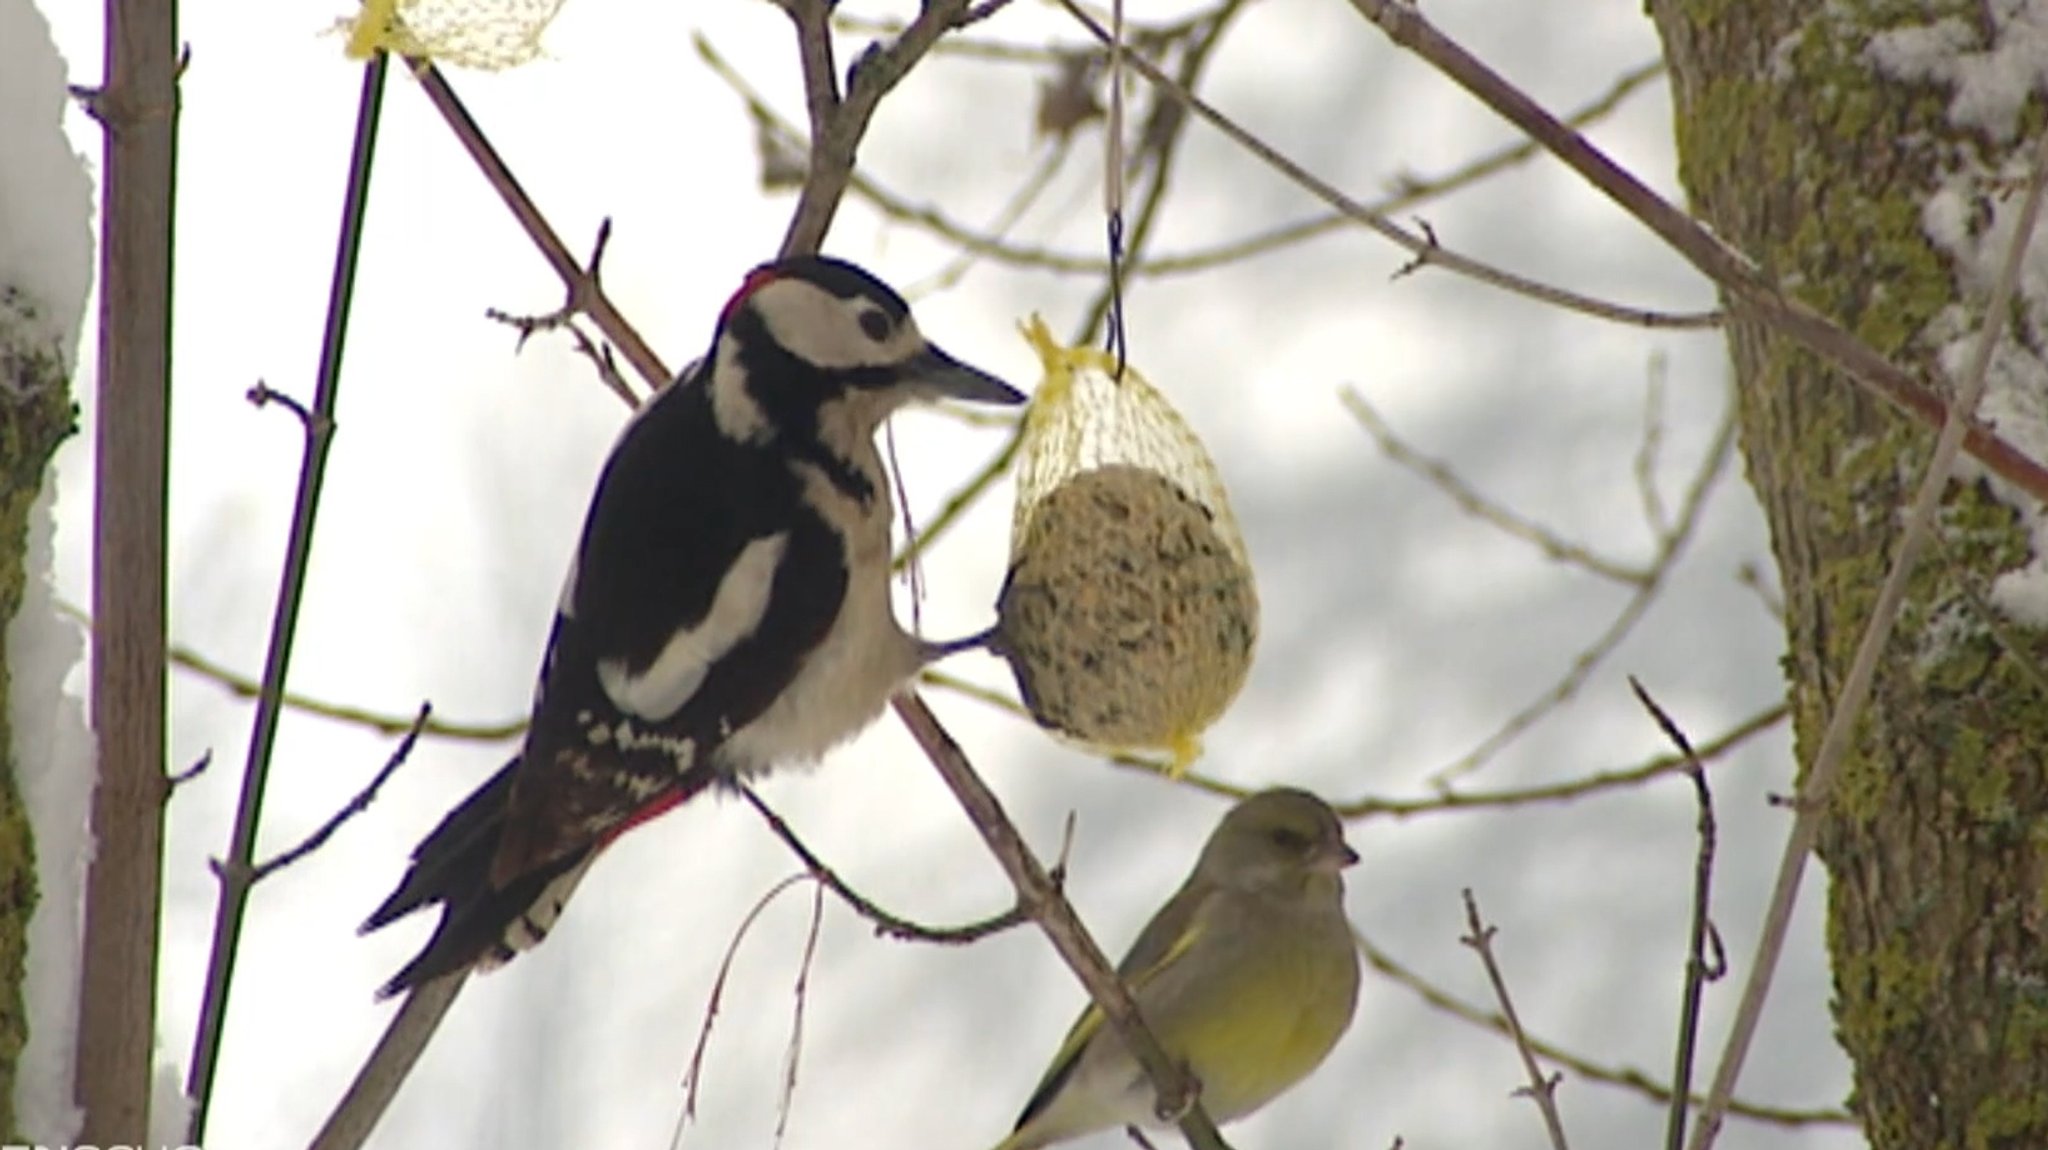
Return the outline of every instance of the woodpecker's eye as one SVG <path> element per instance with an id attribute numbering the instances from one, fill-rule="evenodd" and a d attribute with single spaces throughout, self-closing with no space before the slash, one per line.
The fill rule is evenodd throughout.
<path id="1" fill-rule="evenodd" d="M 878 343 L 884 341 L 890 333 L 891 326 L 886 316 L 876 310 L 866 310 L 859 315 L 859 323 L 864 333 L 872 340 Z"/>

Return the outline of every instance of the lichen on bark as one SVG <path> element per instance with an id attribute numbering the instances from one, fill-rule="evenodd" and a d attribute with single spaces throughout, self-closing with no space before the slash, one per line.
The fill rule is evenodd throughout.
<path id="1" fill-rule="evenodd" d="M 58 445 L 72 432 L 76 420 L 62 353 L 43 331 L 31 301 L 14 287 L 0 284 L 0 1131 L 15 1141 L 14 1090 L 18 1060 L 28 1029 L 22 993 L 28 923 L 37 898 L 33 837 L 16 782 L 17 768 L 8 705 L 11 687 L 7 628 L 20 606 L 28 573 L 24 565 L 29 517 L 44 482 L 48 464 Z"/>
<path id="2" fill-rule="evenodd" d="M 1836 1035 L 1855 1064 L 1853 1105 L 1875 1150 L 1983 1150 L 2048 1147 L 2048 897 L 2048 698 L 2038 686 L 2048 637 L 2005 620 L 1995 629 L 1982 608 L 1990 577 L 2026 562 L 2030 546 L 2020 515 L 1977 480 L 1950 485 L 1936 545 L 1921 562 L 1842 773 L 1824 811 L 1818 851 L 1830 874 L 1828 941 L 1834 974 Z M 1952 15 L 1981 26 L 1980 7 L 1955 0 L 1653 0 L 1651 8 L 1672 67 L 1681 174 L 1694 210 L 1803 300 L 1839 318 L 1869 344 L 1943 386 L 1928 325 L 1950 305 L 1983 306 L 1959 287 L 1958 271 L 1923 232 L 1921 208 L 1938 183 L 1967 162 L 1998 172 L 2005 145 L 1949 124 L 1946 91 L 1881 75 L 1866 48 L 1873 33 Z M 1728 334 L 1740 385 L 1742 440 L 1749 476 L 1766 511 L 1786 598 L 1787 669 L 1801 763 L 1810 762 L 1897 544 L 1902 509 L 1930 453 L 1933 436 L 1759 323 L 1738 317 Z M 2037 98 L 2025 120 L 2041 123 Z"/>

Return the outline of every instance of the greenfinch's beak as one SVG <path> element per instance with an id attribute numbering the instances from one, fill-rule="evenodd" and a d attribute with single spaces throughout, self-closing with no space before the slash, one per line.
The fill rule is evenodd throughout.
<path id="1" fill-rule="evenodd" d="M 1327 847 L 1320 849 L 1311 861 L 1311 868 L 1319 872 L 1334 875 L 1360 861 L 1360 856 L 1349 844 L 1339 840 L 1333 850 Z"/>

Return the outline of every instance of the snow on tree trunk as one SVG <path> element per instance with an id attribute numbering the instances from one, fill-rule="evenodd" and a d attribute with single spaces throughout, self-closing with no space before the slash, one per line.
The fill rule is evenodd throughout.
<path id="1" fill-rule="evenodd" d="M 2035 555 L 2048 553 L 2041 507 L 1972 472 L 1948 492 L 1936 546 L 1921 563 L 1823 823 L 1818 850 L 1831 878 L 1828 929 L 1838 1038 L 1856 1064 L 1854 1105 L 1875 1150 L 2048 1147 L 2048 694 L 2048 582 Z M 1951 392 L 2014 225 L 2044 105 L 2028 95 L 2048 70 L 2048 3 L 1850 0 L 1652 0 L 1673 74 L 1681 174 L 1697 212 L 1798 296 L 1840 318 L 1872 345 Z M 1767 512 L 1785 597 L 1791 693 L 1802 760 L 1814 753 L 1900 534 L 1900 512 L 1925 466 L 1933 436 L 1756 322 L 1730 325 L 1749 475 Z M 2035 458 L 2048 458 L 2042 411 L 2048 404 L 2048 252 L 2036 252 L 1981 412 Z"/>
<path id="2" fill-rule="evenodd" d="M 41 15 L 29 0 L 0 0 L 0 624 L 0 839 L 0 1132 L 10 1140 L 67 1140 L 78 1124 L 71 1083 L 86 843 L 85 815 L 93 774 L 91 746 L 78 701 L 63 694 L 63 681 L 83 653 L 77 625 L 55 613 L 49 581 L 53 531 L 50 457 L 75 425 L 69 385 L 91 272 L 91 186 L 61 127 L 67 96 L 66 70 Z"/>

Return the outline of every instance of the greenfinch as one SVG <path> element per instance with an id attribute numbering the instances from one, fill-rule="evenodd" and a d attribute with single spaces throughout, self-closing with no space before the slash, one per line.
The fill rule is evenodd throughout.
<path id="1" fill-rule="evenodd" d="M 1331 806 L 1306 791 L 1282 787 L 1247 797 L 1225 815 L 1184 884 L 1147 924 L 1118 968 L 1148 1025 L 1167 1053 L 1194 1075 L 1202 1105 L 1214 1121 L 1225 1124 L 1261 1108 L 1319 1066 L 1352 1021 L 1361 974 L 1343 904 L 1340 871 L 1358 861 Z M 1071 1029 L 1012 1132 L 996 1150 L 1033 1150 L 1104 1129 L 1159 1125 L 1155 1087 L 1093 1004 Z"/>

